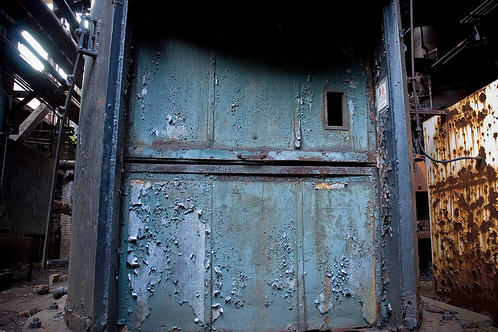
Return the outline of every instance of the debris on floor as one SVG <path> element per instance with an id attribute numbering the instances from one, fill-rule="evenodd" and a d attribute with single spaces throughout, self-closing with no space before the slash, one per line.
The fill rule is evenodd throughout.
<path id="1" fill-rule="evenodd" d="M 54 292 L 61 288 L 65 288 L 67 293 L 67 265 L 65 266 L 45 270 L 37 269 L 33 270 L 33 277 L 31 281 L 20 281 L 13 283 L 11 288 L 0 291 L 0 332 L 43 331 L 67 331 L 65 325 L 63 318 L 64 307 L 67 296 L 59 296 L 58 300 L 54 299 Z M 52 275 L 59 275 L 54 279 Z M 34 328 L 40 324 L 40 328 Z M 33 318 L 37 319 L 33 323 Z"/>
<path id="2" fill-rule="evenodd" d="M 498 327 L 494 327 L 492 319 L 487 316 L 458 307 L 425 297 L 422 296 L 423 316 L 422 322 L 419 331 L 428 332 L 442 332 L 449 331 L 453 332 L 468 331 L 475 331 L 498 332 Z"/>

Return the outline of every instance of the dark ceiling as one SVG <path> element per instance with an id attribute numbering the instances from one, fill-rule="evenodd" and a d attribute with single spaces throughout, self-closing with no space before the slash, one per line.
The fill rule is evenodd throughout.
<path id="1" fill-rule="evenodd" d="M 414 8 L 414 24 L 415 28 L 422 26 L 432 26 L 437 34 L 437 59 L 416 59 L 416 72 L 430 73 L 434 92 L 437 93 L 446 90 L 458 90 L 465 94 L 469 94 L 490 83 L 498 78 L 498 30 L 495 25 L 498 20 L 498 0 L 413 0 Z M 409 32 L 410 22 L 410 0 L 401 0 L 401 11 L 403 30 L 405 34 L 405 42 L 408 49 L 406 54 L 407 68 L 410 68 L 410 44 L 410 36 Z M 466 47 L 452 57 L 444 64 L 428 70 L 437 60 L 442 58 L 464 40 Z M 448 100 L 449 105 L 459 100 Z M 476 8 L 479 15 L 468 15 L 472 12 L 476 13 Z M 424 36 L 428 39 L 435 36 Z"/>

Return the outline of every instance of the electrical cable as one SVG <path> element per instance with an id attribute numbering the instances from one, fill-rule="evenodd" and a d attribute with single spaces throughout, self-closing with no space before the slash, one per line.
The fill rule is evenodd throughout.
<path id="1" fill-rule="evenodd" d="M 442 160 L 436 159 L 429 155 L 424 149 L 422 145 L 421 140 L 419 137 L 418 139 L 417 139 L 420 150 L 420 152 L 430 160 L 437 163 L 448 163 L 457 161 L 462 160 L 466 160 L 471 159 L 479 161 L 483 160 L 482 159 L 482 158 L 478 156 L 474 157 L 461 157 L 450 159 Z"/>

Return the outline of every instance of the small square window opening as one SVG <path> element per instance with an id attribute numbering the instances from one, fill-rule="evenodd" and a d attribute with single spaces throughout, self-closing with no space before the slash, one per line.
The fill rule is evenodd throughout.
<path id="1" fill-rule="evenodd" d="M 344 93 L 340 92 L 330 91 L 325 91 L 324 100 L 324 121 L 325 129 L 329 129 L 348 130 L 347 126 L 346 115 L 344 104 Z"/>

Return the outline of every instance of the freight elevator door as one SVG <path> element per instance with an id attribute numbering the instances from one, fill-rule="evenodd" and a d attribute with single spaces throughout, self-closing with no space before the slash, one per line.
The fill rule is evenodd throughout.
<path id="1" fill-rule="evenodd" d="M 374 123 L 370 120 L 366 65 L 361 53 L 330 45 L 301 45 L 271 29 L 265 34 L 235 36 L 230 24 L 221 25 L 211 38 L 193 38 L 188 32 L 165 29 L 152 34 L 138 33 L 134 36 L 129 77 L 124 182 L 122 208 L 121 259 L 119 278 L 119 323 L 127 325 L 130 330 L 229 330 L 252 331 L 322 329 L 365 326 L 376 322 L 376 288 L 375 229 L 378 219 L 376 176 L 373 157 L 375 146 Z"/>

